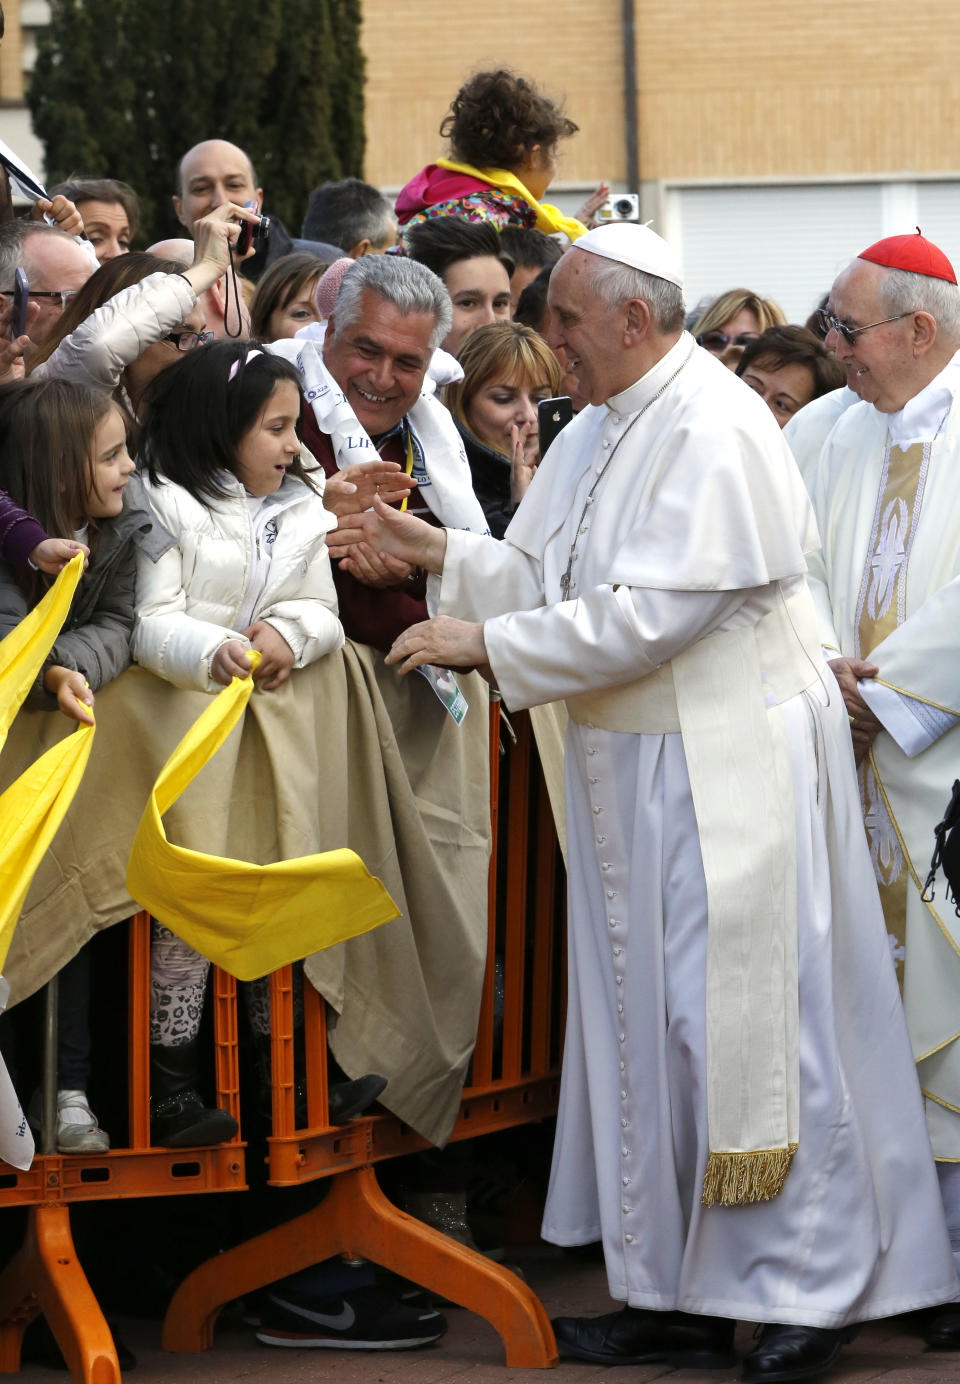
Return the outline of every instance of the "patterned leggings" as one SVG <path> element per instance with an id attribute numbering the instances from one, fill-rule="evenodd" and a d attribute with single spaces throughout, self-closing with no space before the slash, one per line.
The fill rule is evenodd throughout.
<path id="1" fill-rule="evenodd" d="M 151 919 L 150 1044 L 166 1047 L 182 1046 L 195 1040 L 199 1031 L 211 963 L 155 919 Z M 251 1030 L 257 1038 L 270 1035 L 270 999 L 269 976 L 241 985 Z M 294 973 L 294 1023 L 302 1024 L 302 969 L 298 966 Z"/>

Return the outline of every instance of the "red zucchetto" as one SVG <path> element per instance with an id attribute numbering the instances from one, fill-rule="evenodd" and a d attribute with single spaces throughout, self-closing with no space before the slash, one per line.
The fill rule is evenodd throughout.
<path id="1" fill-rule="evenodd" d="M 899 235 L 882 239 L 861 252 L 858 258 L 887 267 L 945 280 L 957 285 L 956 273 L 946 255 L 936 246 L 922 235 L 918 227 L 915 235 Z"/>

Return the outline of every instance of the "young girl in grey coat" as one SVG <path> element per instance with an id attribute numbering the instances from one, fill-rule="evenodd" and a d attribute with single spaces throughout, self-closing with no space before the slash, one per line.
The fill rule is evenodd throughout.
<path id="1" fill-rule="evenodd" d="M 90 722 L 95 693 L 130 666 L 137 548 L 156 561 L 174 542 L 150 510 L 128 455 L 125 417 L 108 394 L 80 385 L 51 380 L 18 382 L 0 386 L 0 484 L 12 502 L 34 517 L 42 529 L 89 549 L 89 561 L 63 627 L 27 699 L 26 707 L 60 711 L 74 720 Z M 104 1152 L 110 1143 L 90 1109 L 86 1093 L 89 1070 L 89 957 L 85 948 L 60 973 L 57 1149 L 61 1152 Z M 41 599 L 53 578 L 37 566 L 0 564 L 0 638 L 10 632 Z"/>

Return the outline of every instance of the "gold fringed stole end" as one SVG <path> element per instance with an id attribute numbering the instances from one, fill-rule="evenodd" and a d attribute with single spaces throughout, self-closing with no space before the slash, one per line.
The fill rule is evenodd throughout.
<path id="1" fill-rule="evenodd" d="M 701 1204 L 706 1207 L 716 1204 L 727 1206 L 738 1206 L 771 1199 L 781 1192 L 798 1146 L 791 1143 L 787 1148 L 761 1150 L 742 1153 L 710 1153 L 703 1183 Z"/>

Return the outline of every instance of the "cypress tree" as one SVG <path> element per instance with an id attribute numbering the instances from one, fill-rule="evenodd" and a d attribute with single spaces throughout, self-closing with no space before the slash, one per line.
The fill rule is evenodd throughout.
<path id="1" fill-rule="evenodd" d="M 265 192 L 266 208 L 297 234 L 309 190 L 326 179 L 362 173 L 364 136 L 359 0 L 99 0 L 51 0 L 49 26 L 39 36 L 37 60 L 28 95 L 35 130 L 44 145 L 48 183 L 74 172 L 121 178 L 132 185 L 141 198 L 143 244 L 178 231 L 171 204 L 177 162 L 191 145 L 208 138 L 226 138 L 249 152 Z"/>

